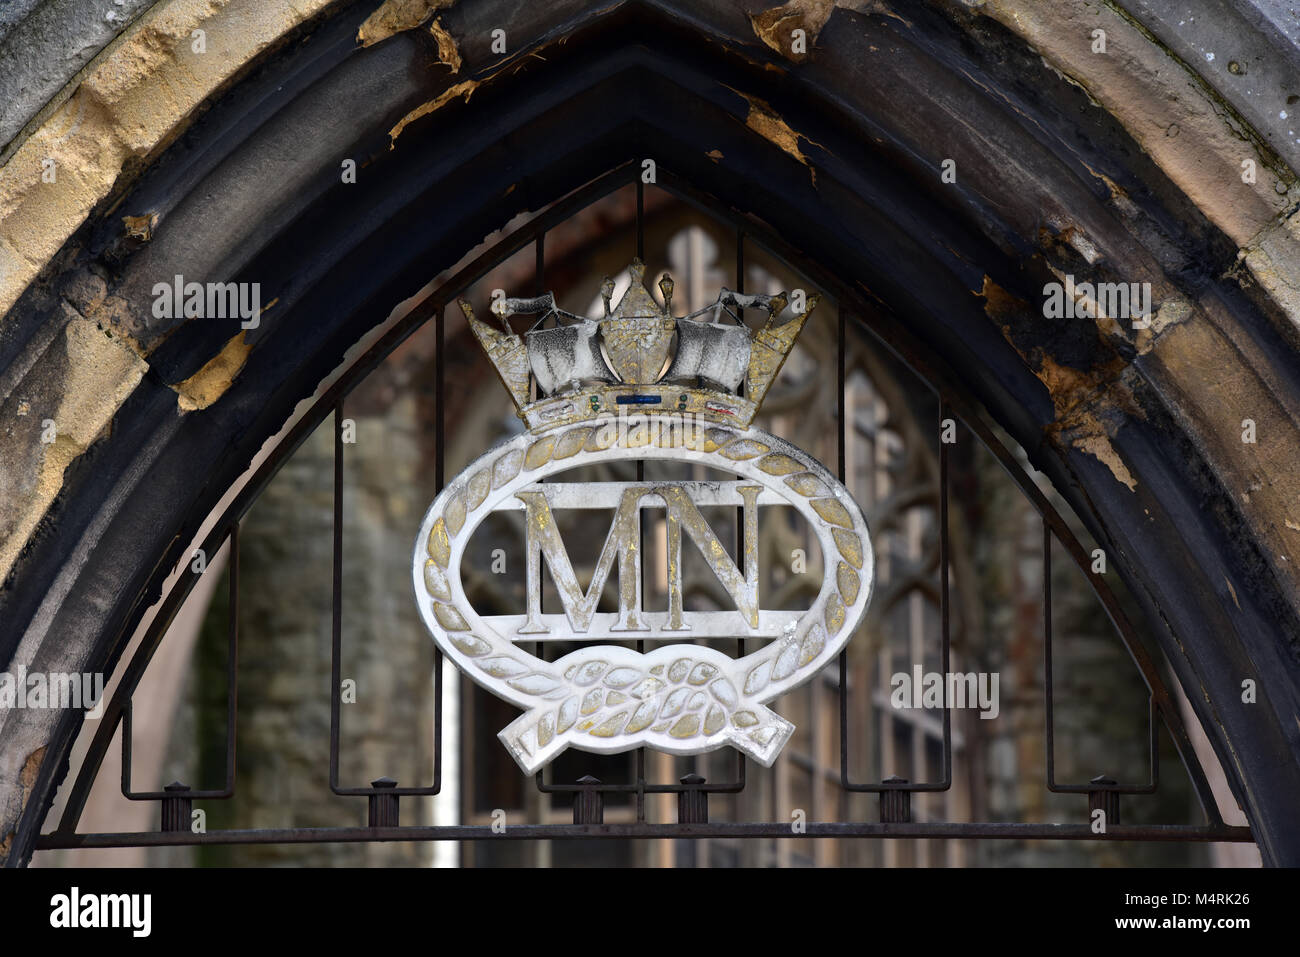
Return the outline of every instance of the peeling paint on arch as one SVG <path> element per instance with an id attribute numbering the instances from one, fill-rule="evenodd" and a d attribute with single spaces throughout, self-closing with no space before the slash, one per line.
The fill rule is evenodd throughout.
<path id="1" fill-rule="evenodd" d="M 207 408 L 229 389 L 245 364 L 251 350 L 251 344 L 245 342 L 245 335 L 242 331 L 230 339 L 217 355 L 207 362 L 198 372 L 186 379 L 170 386 L 178 395 L 178 407 L 181 412 L 195 411 Z"/>
<path id="2" fill-rule="evenodd" d="M 750 15 L 750 22 L 755 35 L 765 44 L 779 54 L 795 62 L 803 62 L 810 57 L 813 44 L 836 8 L 861 13 L 874 13 L 893 18 L 908 26 L 912 24 L 880 0 L 790 0 L 783 5 Z M 791 35 L 794 29 L 802 29 L 806 32 L 807 52 L 793 53 Z"/>
<path id="3" fill-rule="evenodd" d="M 452 7 L 457 0 L 387 0 L 363 22 L 358 32 L 357 41 L 362 47 L 369 47 L 399 33 L 418 28 L 438 11 Z"/>
<path id="4" fill-rule="evenodd" d="M 728 86 L 745 100 L 749 107 L 746 119 L 746 126 L 775 145 L 809 169 L 810 174 L 814 187 L 816 184 L 816 169 L 799 147 L 799 140 L 803 139 L 807 142 L 819 145 L 796 131 L 765 101 Z"/>
<path id="5" fill-rule="evenodd" d="M 408 112 L 390 131 L 390 150 L 395 148 L 397 139 L 409 124 L 440 109 L 449 102 L 462 96 L 467 102 L 479 85 L 479 81 L 471 79 L 455 84 L 433 99 Z"/>
<path id="6" fill-rule="evenodd" d="M 1046 429 L 1048 437 L 1064 448 L 1072 448 L 1091 455 L 1107 467 L 1116 480 L 1134 492 L 1138 482 L 1112 443 L 1111 418 L 1103 413 L 1108 401 L 1105 397 L 1115 388 L 1124 388 L 1118 381 L 1125 365 L 1120 358 L 1097 370 L 1089 372 L 1062 365 L 1045 353 L 1026 354 L 1016 345 L 1008 319 L 1025 314 L 1030 304 L 1001 287 L 986 275 L 981 289 L 971 291 L 985 301 L 984 312 L 998 325 L 1009 344 L 1018 351 L 1035 376 L 1043 383 L 1053 402 L 1054 420 Z M 1123 410 L 1128 414 L 1141 414 L 1134 403 L 1125 401 Z"/>

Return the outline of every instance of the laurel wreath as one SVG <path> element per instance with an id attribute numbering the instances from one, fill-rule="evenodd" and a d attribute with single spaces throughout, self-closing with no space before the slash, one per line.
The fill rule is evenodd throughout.
<path id="1" fill-rule="evenodd" d="M 645 654 L 605 645 L 585 648 L 550 663 L 524 651 L 480 621 L 465 602 L 469 617 L 459 609 L 458 543 L 486 516 L 488 499 L 527 476 L 535 480 L 618 450 L 667 448 L 659 457 L 676 457 L 664 436 L 608 429 L 600 418 L 588 424 L 523 435 L 485 454 L 439 495 L 428 512 L 416 552 L 416 575 L 428 600 L 420 603 L 426 621 L 442 649 L 487 688 L 528 710 L 500 734 L 524 770 L 533 771 L 569 745 L 595 751 L 625 750 L 644 743 L 676 753 L 695 753 L 730 743 L 769 766 L 794 728 L 763 704 L 813 676 L 844 646 L 866 609 L 872 582 L 872 555 L 865 520 L 845 489 L 817 462 L 784 441 L 758 430 L 706 429 L 702 448 L 687 459 L 741 471 L 752 468 L 779 479 L 809 506 L 827 564 L 836 564 L 816 602 L 794 630 L 738 660 L 706 646 L 674 645 Z"/>

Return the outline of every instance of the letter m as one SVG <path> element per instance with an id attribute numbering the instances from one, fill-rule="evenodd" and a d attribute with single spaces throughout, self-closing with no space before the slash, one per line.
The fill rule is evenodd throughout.
<path id="1" fill-rule="evenodd" d="M 641 623 L 640 501 L 651 489 L 643 486 L 626 488 L 623 494 L 587 590 L 582 590 L 556 525 L 544 491 L 531 490 L 515 493 L 526 507 L 527 567 L 527 619 L 517 632 L 521 634 L 544 634 L 550 632 L 540 619 L 541 584 L 541 560 L 544 556 L 572 628 L 579 633 L 587 632 L 616 557 L 619 564 L 619 619 L 614 631 L 640 631 L 648 629 Z"/>

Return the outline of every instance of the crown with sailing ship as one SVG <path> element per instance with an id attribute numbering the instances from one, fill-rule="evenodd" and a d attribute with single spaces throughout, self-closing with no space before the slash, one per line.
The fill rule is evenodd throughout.
<path id="1" fill-rule="evenodd" d="M 788 295 L 748 295 L 723 289 L 713 304 L 687 316 L 672 316 L 673 280 L 666 273 L 658 282 L 664 305 L 654 298 L 644 284 L 645 265 L 635 258 L 629 267 L 632 283 L 616 306 L 611 303 L 615 284 L 607 277 L 602 285 L 605 317 L 597 321 L 557 309 L 552 292 L 533 299 L 504 298 L 493 301 L 492 310 L 501 323 L 502 332 L 475 317 L 471 304 L 460 299 L 462 310 L 530 430 L 573 423 L 622 411 L 650 414 L 692 414 L 709 421 L 748 427 L 819 297 L 808 295 L 804 311 L 780 322 Z M 768 315 L 762 328 L 752 332 L 729 309 L 761 308 Z M 536 315 L 540 317 L 522 337 L 512 332 L 506 320 L 513 315 Z M 536 383 L 539 398 L 531 399 L 530 376 Z"/>

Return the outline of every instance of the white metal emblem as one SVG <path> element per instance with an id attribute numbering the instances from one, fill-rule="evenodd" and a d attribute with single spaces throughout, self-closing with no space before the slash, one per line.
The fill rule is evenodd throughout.
<path id="1" fill-rule="evenodd" d="M 873 581 L 872 547 L 861 511 L 841 484 L 814 458 L 749 423 L 816 300 L 801 315 L 777 325 L 785 297 L 743 296 L 723 290 L 710 321 L 671 317 L 671 280 L 661 280 L 662 308 L 641 284 L 640 264 L 634 262 L 632 290 L 600 324 L 556 310 L 551 298 L 499 301 L 498 315 L 539 311 L 554 324 L 520 336 L 495 331 L 462 308 L 520 409 L 529 431 L 489 451 L 448 484 L 427 512 L 416 543 L 414 581 L 422 617 L 442 651 L 479 684 L 525 711 L 498 735 L 524 771 L 535 772 L 568 747 L 607 754 L 645 746 L 676 754 L 694 754 L 730 745 L 770 767 L 794 728 L 766 704 L 814 676 L 845 646 L 866 610 Z M 817 535 L 827 576 L 810 608 L 796 613 L 759 608 L 758 512 L 773 504 L 797 509 Z M 467 542 L 489 514 L 504 509 L 521 510 L 526 521 L 527 608 L 523 615 L 479 615 L 467 599 L 459 570 Z M 563 482 L 562 472 L 611 460 L 673 461 L 703 465 L 737 477 L 725 481 Z M 554 518 L 554 511 L 573 508 L 613 510 L 614 518 L 586 590 L 581 587 Z M 669 608 L 656 612 L 642 608 L 641 540 L 642 511 L 653 508 L 665 513 Z M 624 645 L 591 644 L 551 662 L 529 653 L 518 643 L 557 639 L 595 642 L 739 637 L 756 640 L 757 650 L 738 659 L 700 643 L 667 645 L 642 653 Z M 683 608 L 682 549 L 697 548 L 736 607 L 734 611 L 694 612 Z M 744 548 L 734 561 L 699 509 L 710 506 L 736 506 L 744 519 Z M 727 304 L 768 310 L 768 325 L 757 333 L 717 322 Z M 562 608 L 544 614 L 541 605 L 543 562 L 559 592 Z M 706 373 L 734 368 L 743 354 L 744 395 Z M 611 575 L 618 576 L 618 611 L 598 612 L 599 597 Z M 543 399 L 528 403 L 528 369 L 556 389 Z M 677 355 L 669 364 L 664 329 L 677 323 Z"/>

